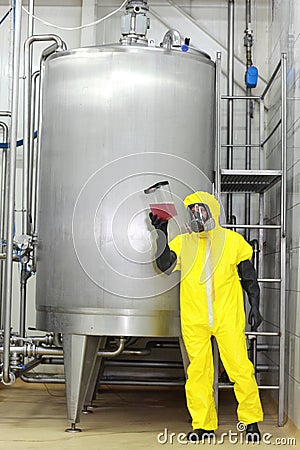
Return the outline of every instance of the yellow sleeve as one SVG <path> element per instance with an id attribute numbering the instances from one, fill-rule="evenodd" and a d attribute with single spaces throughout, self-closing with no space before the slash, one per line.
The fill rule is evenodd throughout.
<path id="1" fill-rule="evenodd" d="M 239 242 L 237 254 L 237 260 L 236 265 L 245 260 L 251 260 L 253 252 L 253 250 L 250 244 L 238 233 L 237 232 Z"/>
<path id="2" fill-rule="evenodd" d="M 182 240 L 182 235 L 177 235 L 173 240 L 169 242 L 169 248 L 175 253 L 177 257 L 176 264 L 173 270 L 173 272 L 177 270 L 181 270 L 181 258 Z"/>

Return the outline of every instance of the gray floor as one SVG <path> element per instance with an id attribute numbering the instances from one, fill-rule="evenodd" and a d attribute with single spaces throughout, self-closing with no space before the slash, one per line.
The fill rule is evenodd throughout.
<path id="1" fill-rule="evenodd" d="M 0 415 L 1 419 L 0 448 L 27 450 L 40 449 L 58 450 L 63 449 L 106 450 L 111 449 L 154 449 L 170 447 L 170 449 L 195 448 L 194 444 L 185 442 L 182 435 L 190 430 L 189 417 L 186 408 L 183 388 L 104 387 L 97 397 L 95 403 L 96 407 L 91 414 L 83 415 L 80 425 L 82 432 L 75 434 L 64 433 L 68 424 L 66 420 L 66 403 L 63 385 L 26 384 L 18 380 L 15 385 L 8 387 L 0 386 Z M 290 421 L 284 428 L 278 428 L 276 422 L 276 409 L 264 394 L 263 400 L 265 419 L 260 431 L 273 435 L 265 438 L 272 446 L 260 443 L 259 448 L 274 448 L 276 438 L 280 438 L 280 446 L 287 448 L 300 449 L 300 434 Z M 226 436 L 222 444 L 222 433 L 229 432 L 236 433 L 236 405 L 232 392 L 221 392 L 219 417 L 220 424 L 215 445 L 222 445 L 222 449 L 237 448 L 237 435 Z M 297 440 L 296 445 L 284 445 L 289 437 Z M 238 434 L 240 448 L 244 434 Z M 243 446 L 248 447 L 254 445 L 244 443 Z"/>

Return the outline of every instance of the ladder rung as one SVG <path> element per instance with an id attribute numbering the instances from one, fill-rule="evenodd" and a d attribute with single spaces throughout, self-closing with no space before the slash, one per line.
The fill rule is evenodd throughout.
<path id="1" fill-rule="evenodd" d="M 223 144 L 222 143 L 221 148 L 229 148 L 227 147 L 240 148 L 248 147 L 255 148 L 259 148 L 263 146 L 259 144 Z"/>
<path id="2" fill-rule="evenodd" d="M 259 100 L 262 98 L 259 96 L 235 96 L 223 95 L 222 94 L 221 99 L 226 100 L 235 100 L 233 99 L 242 100 Z"/>
<path id="3" fill-rule="evenodd" d="M 247 331 L 244 333 L 248 336 L 280 336 L 280 333 L 278 332 L 272 332 L 256 331 Z"/>
<path id="4" fill-rule="evenodd" d="M 279 390 L 280 387 L 277 385 L 262 385 L 257 387 L 260 389 L 264 389 L 268 390 L 266 389 L 270 390 L 272 389 L 276 390 Z"/>
<path id="5" fill-rule="evenodd" d="M 258 278 L 257 282 L 258 280 L 259 282 L 272 283 L 279 283 L 283 280 L 279 279 L 273 278 L 275 279 L 269 278 Z"/>
<path id="6" fill-rule="evenodd" d="M 223 224 L 222 227 L 229 228 L 236 228 L 255 229 L 281 229 L 281 225 L 261 225 L 259 224 L 255 225 L 237 224 Z"/>
<path id="7" fill-rule="evenodd" d="M 221 175 L 238 176 L 238 175 L 245 176 L 279 176 L 282 174 L 282 170 L 261 169 L 221 169 Z"/>
<path id="8" fill-rule="evenodd" d="M 258 384 L 258 388 L 261 389 L 272 390 L 270 389 L 279 390 L 279 386 L 277 385 L 263 385 L 259 386 Z M 234 384 L 232 383 L 218 383 L 218 385 L 217 385 L 219 389 L 224 389 L 233 388 Z"/>

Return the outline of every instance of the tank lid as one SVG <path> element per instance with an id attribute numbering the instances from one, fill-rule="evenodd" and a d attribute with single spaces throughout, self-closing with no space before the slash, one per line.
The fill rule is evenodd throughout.
<path id="1" fill-rule="evenodd" d="M 104 52 L 136 53 L 139 52 L 160 52 L 160 53 L 181 55 L 183 57 L 192 57 L 197 59 L 201 59 L 207 63 L 210 63 L 214 65 L 214 63 L 211 59 L 210 55 L 193 47 L 189 47 L 189 51 L 184 51 L 180 48 L 167 49 L 160 47 L 148 46 L 136 44 L 132 45 L 123 45 L 118 43 L 116 44 L 109 44 L 98 46 L 93 46 L 70 49 L 54 53 L 48 58 L 49 61 L 58 57 L 72 55 L 77 55 L 79 56 L 84 54 L 86 55 Z"/>

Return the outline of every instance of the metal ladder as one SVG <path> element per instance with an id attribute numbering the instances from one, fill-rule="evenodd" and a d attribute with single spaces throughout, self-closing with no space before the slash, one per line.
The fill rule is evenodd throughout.
<path id="1" fill-rule="evenodd" d="M 287 138 L 287 111 L 286 106 L 287 96 L 286 81 L 287 73 L 286 54 L 283 53 L 279 62 L 261 96 L 227 96 L 221 94 L 221 53 L 217 53 L 216 66 L 216 159 L 215 190 L 219 199 L 223 193 L 232 195 L 236 193 L 259 194 L 259 224 L 226 224 L 222 226 L 235 229 L 258 229 L 260 254 L 259 259 L 258 280 L 261 286 L 271 283 L 280 285 L 279 297 L 280 307 L 280 315 L 278 332 L 265 331 L 247 332 L 248 338 L 253 339 L 254 347 L 254 365 L 256 368 L 257 337 L 262 336 L 276 336 L 279 341 L 279 380 L 278 385 L 259 385 L 259 389 L 278 390 L 278 426 L 284 426 L 284 411 L 285 377 L 284 369 L 285 361 L 285 315 L 286 293 L 286 190 L 287 178 L 286 174 Z M 221 151 L 230 146 L 221 143 L 221 102 L 226 101 L 246 101 L 251 99 L 259 103 L 260 124 L 259 129 L 259 144 L 249 146 L 258 148 L 260 153 L 259 160 L 259 169 L 242 170 L 238 169 L 226 169 L 221 167 Z M 262 249 L 264 234 L 270 230 L 280 230 L 280 242 L 278 246 L 280 251 L 280 278 L 263 278 L 263 255 Z M 281 104 L 280 119 L 267 137 L 264 136 L 265 100 L 274 82 L 280 76 L 281 87 Z M 266 192 L 277 183 L 280 187 L 281 198 L 280 203 L 280 224 L 276 225 L 264 223 L 264 197 Z M 265 145 L 277 130 L 281 132 L 280 147 L 281 166 L 280 170 L 265 170 L 265 154 L 264 149 Z M 218 404 L 218 389 L 227 388 L 232 384 L 218 382 L 219 359 L 217 345 L 213 344 L 215 372 L 214 386 L 216 406 Z M 231 148 L 248 146 L 247 144 L 237 145 L 232 144 Z"/>

